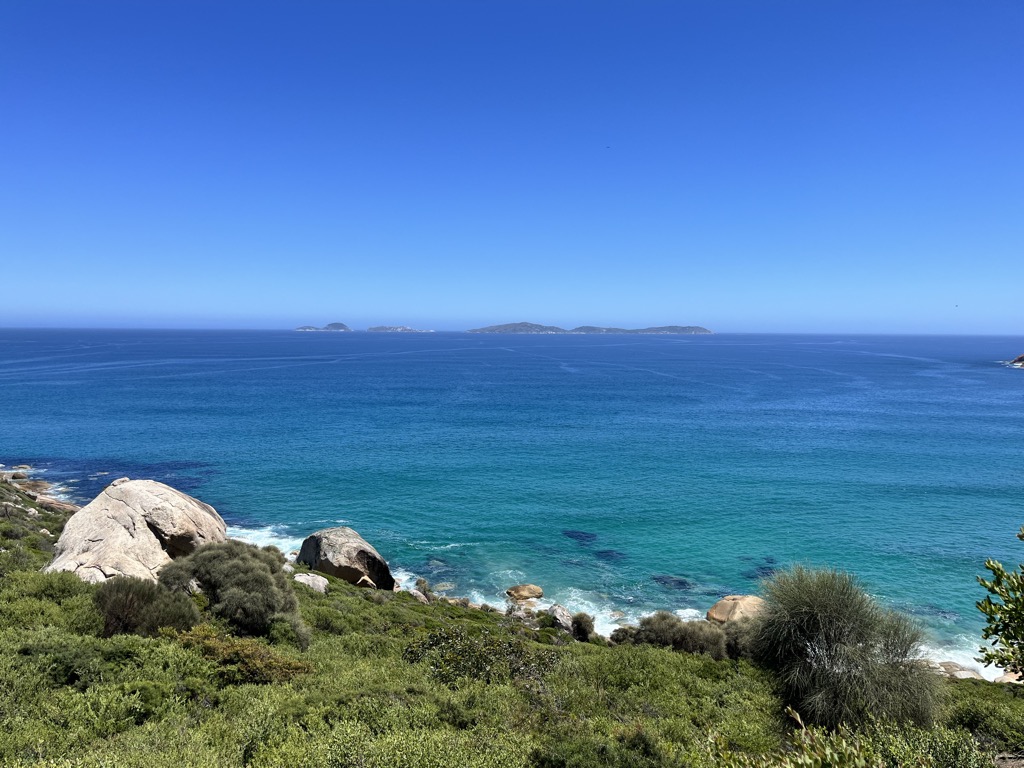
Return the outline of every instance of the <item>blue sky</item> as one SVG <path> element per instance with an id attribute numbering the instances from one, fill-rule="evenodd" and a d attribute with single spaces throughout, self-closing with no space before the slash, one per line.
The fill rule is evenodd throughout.
<path id="1" fill-rule="evenodd" d="M 291 2 L 13 0 L 0 5 L 0 262 L 5 273 L 0 326 L 234 327 L 269 328 L 341 321 L 358 328 L 383 323 L 457 330 L 481 324 L 524 320 L 565 325 L 701 324 L 718 331 L 1024 333 L 1024 6 L 1019 2 L 757 0 L 571 1 L 306 0 Z"/>

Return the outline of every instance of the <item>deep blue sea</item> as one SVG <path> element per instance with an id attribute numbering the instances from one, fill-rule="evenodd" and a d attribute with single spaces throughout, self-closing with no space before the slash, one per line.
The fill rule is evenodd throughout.
<path id="1" fill-rule="evenodd" d="M 560 336 L 184 331 L 0 330 L 0 463 L 31 463 L 72 498 L 85 502 L 116 476 L 158 478 L 213 504 L 241 537 L 291 548 L 315 529 L 343 523 L 360 531 L 406 579 L 422 575 L 454 594 L 500 605 L 505 587 L 524 581 L 541 585 L 552 600 L 596 614 L 604 630 L 659 608 L 696 616 L 723 594 L 755 592 L 759 578 L 791 563 L 839 567 L 855 573 L 876 597 L 919 618 L 932 633 L 931 645 L 944 657 L 968 657 L 980 641 L 977 576 L 990 556 L 1012 565 L 1024 559 L 1024 546 L 1014 536 L 1024 519 L 1024 371 L 1000 363 L 1024 352 L 1024 337 L 859 336 L 855 335 Z"/>

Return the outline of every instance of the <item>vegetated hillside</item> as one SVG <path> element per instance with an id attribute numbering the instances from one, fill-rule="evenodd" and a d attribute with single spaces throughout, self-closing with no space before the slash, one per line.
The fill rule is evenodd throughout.
<path id="1" fill-rule="evenodd" d="M 192 597 L 201 623 L 187 629 L 110 636 L 109 616 L 148 610 L 125 601 L 110 607 L 119 590 L 87 584 L 68 573 L 41 574 L 53 537 L 39 535 L 27 496 L 0 482 L 6 510 L 0 525 L 0 756 L 0 765 L 195 767 L 219 766 L 514 767 L 813 765 L 782 762 L 782 754 L 809 755 L 826 748 L 844 754 L 886 754 L 888 765 L 987 766 L 966 731 L 904 729 L 867 735 L 793 730 L 772 676 L 744 659 L 716 659 L 645 643 L 704 646 L 702 638 L 681 630 L 668 614 L 612 647 L 599 637 L 582 643 L 541 617 L 536 629 L 497 610 L 471 608 L 437 599 L 424 606 L 408 593 L 361 589 L 331 578 L 325 595 L 295 583 L 298 611 L 310 635 L 274 629 L 265 637 L 243 636 L 229 618 L 215 618 L 204 595 Z M 1002 748 L 1024 749 L 1024 703 L 1006 686 L 962 680 L 943 684 L 948 694 L 939 722 L 969 727 L 978 737 Z M 45 512 L 51 532 L 59 530 L 68 513 Z M 252 561 L 275 563 L 281 558 L 275 551 Z M 872 765 L 877 763 L 833 762 L 827 765 Z M 213 544 L 227 554 L 239 548 Z M 584 619 L 577 637 L 588 635 Z"/>

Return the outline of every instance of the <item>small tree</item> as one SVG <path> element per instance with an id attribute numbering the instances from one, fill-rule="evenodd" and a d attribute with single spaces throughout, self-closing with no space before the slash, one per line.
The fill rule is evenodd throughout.
<path id="1" fill-rule="evenodd" d="M 912 722 L 923 726 L 931 721 L 935 705 L 937 679 L 921 662 L 922 630 L 901 614 L 882 608 L 861 588 L 850 574 L 832 570 L 817 571 L 796 567 L 789 571 L 780 571 L 764 582 L 765 608 L 756 621 L 752 640 L 754 658 L 777 675 L 789 703 L 809 722 L 831 728 L 844 724 L 855 726 L 870 720 Z"/>
<path id="2" fill-rule="evenodd" d="M 986 618 L 987 624 L 982 633 L 983 640 L 991 640 L 991 647 L 981 647 L 982 658 L 987 665 L 996 664 L 1009 672 L 1020 674 L 1024 672 L 1024 564 L 1013 571 L 1007 572 L 1002 563 L 990 558 L 984 565 L 993 574 L 990 580 L 978 576 L 978 581 L 990 594 L 976 605 Z M 1017 539 L 1024 540 L 1024 525 L 1017 535 Z"/>

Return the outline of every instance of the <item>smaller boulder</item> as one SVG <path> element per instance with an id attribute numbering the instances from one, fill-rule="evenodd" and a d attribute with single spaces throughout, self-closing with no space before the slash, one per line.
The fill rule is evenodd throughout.
<path id="1" fill-rule="evenodd" d="M 1021 676 L 1014 673 L 1005 673 L 994 680 L 997 683 L 1004 683 L 1021 684 Z"/>
<path id="2" fill-rule="evenodd" d="M 328 580 L 321 575 L 306 573 L 298 573 L 293 576 L 294 581 L 304 585 L 317 592 L 322 594 L 326 594 L 328 586 Z"/>
<path id="3" fill-rule="evenodd" d="M 572 632 L 572 615 L 565 607 L 556 604 L 544 611 L 553 618 L 556 626 L 566 632 Z"/>
<path id="4" fill-rule="evenodd" d="M 543 597 L 543 590 L 538 586 L 530 584 L 523 584 L 510 587 L 506 591 L 506 595 L 513 600 L 517 602 L 522 602 Z"/>
<path id="5" fill-rule="evenodd" d="M 416 589 L 411 589 L 407 591 L 414 599 L 423 604 L 429 604 L 429 600 L 420 590 Z"/>
<path id="6" fill-rule="evenodd" d="M 285 563 L 282 567 L 282 571 L 286 573 L 294 573 L 295 570 L 293 565 L 290 563 Z"/>
<path id="7" fill-rule="evenodd" d="M 353 529 L 346 527 L 336 527 L 318 531 L 305 539 L 302 544 L 296 562 L 356 585 L 392 591 L 395 585 L 395 581 L 386 562 L 375 549 Z"/>
<path id="8" fill-rule="evenodd" d="M 41 528 L 39 531 L 39 535 L 43 535 L 48 537 L 52 535 L 50 531 L 49 530 L 45 528 Z"/>
<path id="9" fill-rule="evenodd" d="M 729 595 L 716 602 L 706 614 L 706 620 L 718 624 L 724 624 L 729 622 L 752 617 L 757 615 L 763 610 L 764 602 L 762 598 L 751 595 Z"/>

